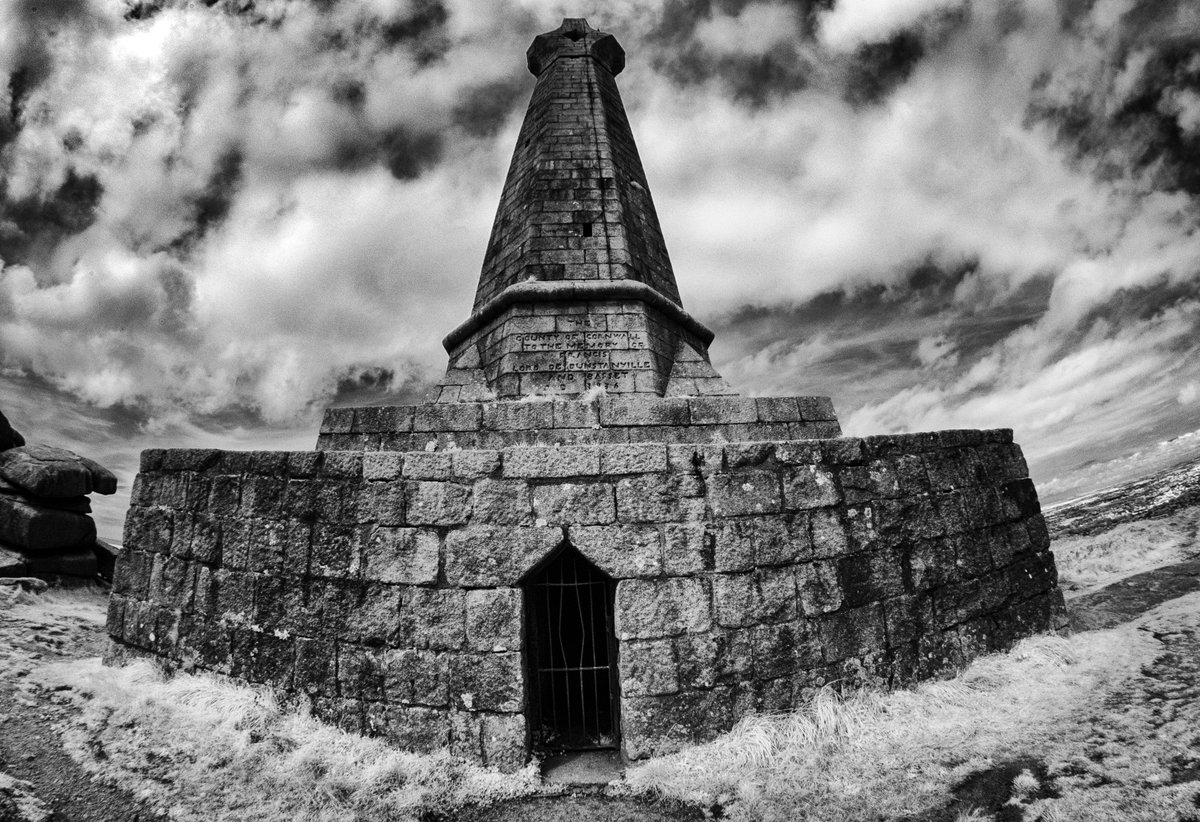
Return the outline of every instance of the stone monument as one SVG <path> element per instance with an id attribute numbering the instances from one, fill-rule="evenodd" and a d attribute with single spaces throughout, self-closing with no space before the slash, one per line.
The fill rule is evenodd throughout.
<path id="1" fill-rule="evenodd" d="M 625 56 L 615 38 L 570 18 L 533 41 L 527 60 L 537 81 L 504 188 L 470 317 L 444 339 L 450 365 L 432 400 L 424 405 L 328 409 L 312 453 L 146 450 L 135 483 L 107 621 L 113 658 L 150 654 L 168 667 L 209 670 L 272 686 L 331 721 L 418 750 L 443 749 L 506 770 L 557 752 L 608 748 L 635 760 L 715 737 L 748 712 L 795 709 L 824 684 L 894 686 L 942 673 L 1032 632 L 1063 629 L 1066 621 L 1047 533 L 1022 453 L 1007 429 L 844 438 L 826 397 L 741 397 L 712 369 L 707 350 L 713 334 L 684 310 L 615 80 Z"/>

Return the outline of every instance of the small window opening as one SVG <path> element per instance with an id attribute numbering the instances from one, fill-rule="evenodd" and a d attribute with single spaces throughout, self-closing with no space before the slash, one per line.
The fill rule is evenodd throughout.
<path id="1" fill-rule="evenodd" d="M 535 571 L 523 584 L 527 625 L 527 665 L 529 673 L 529 721 L 534 751 L 541 754 L 555 754 L 567 751 L 615 749 L 618 743 L 619 711 L 617 694 L 613 616 L 615 583 L 567 543 L 539 570 Z"/>
<path id="2" fill-rule="evenodd" d="M 593 227 L 591 223 L 582 223 L 581 226 L 581 233 L 583 237 L 593 237 Z"/>

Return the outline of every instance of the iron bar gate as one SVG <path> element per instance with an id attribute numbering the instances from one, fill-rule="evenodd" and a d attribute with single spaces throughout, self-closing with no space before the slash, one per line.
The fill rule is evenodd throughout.
<path id="1" fill-rule="evenodd" d="M 536 572 L 525 582 L 530 698 L 530 722 L 534 750 L 544 753 L 617 747 L 618 709 L 613 620 L 614 582 L 568 545 L 559 550 L 541 570 Z"/>

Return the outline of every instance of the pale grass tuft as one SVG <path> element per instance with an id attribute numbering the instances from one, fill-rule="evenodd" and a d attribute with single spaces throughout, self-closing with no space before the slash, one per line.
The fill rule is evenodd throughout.
<path id="1" fill-rule="evenodd" d="M 994 816 L 979 808 L 973 807 L 958 813 L 954 822 L 993 822 Z"/>
<path id="2" fill-rule="evenodd" d="M 1103 631 L 1074 637 L 1038 636 L 1021 641 L 1008 653 L 981 657 L 954 679 L 924 682 L 910 689 L 892 692 L 858 691 L 842 697 L 831 686 L 818 690 L 804 709 L 788 713 L 747 717 L 717 740 L 631 767 L 625 777 L 632 791 L 660 795 L 709 807 L 722 804 L 731 819 L 779 818 L 816 819 L 809 809 L 820 807 L 827 818 L 860 820 L 924 815 L 951 802 L 950 788 L 964 778 L 1011 756 L 1020 746 L 1050 740 L 1056 724 L 1072 714 L 1096 688 L 1153 657 L 1153 642 L 1129 628 L 1117 642 Z"/>
<path id="3" fill-rule="evenodd" d="M 252 821 L 414 820 L 433 809 L 452 809 L 467 803 L 487 803 L 543 792 L 534 764 L 515 774 L 504 774 L 451 758 L 447 752 L 419 755 L 321 723 L 299 711 L 283 707 L 269 690 L 208 675 L 181 674 L 166 679 L 148 662 L 136 662 L 121 668 L 106 668 L 94 659 L 46 666 L 36 675 L 40 684 L 53 688 L 68 686 L 82 705 L 80 724 L 64 733 L 64 744 L 86 769 L 139 795 L 178 822 L 224 818 Z"/>
<path id="4" fill-rule="evenodd" d="M 1013 795 L 1015 799 L 1023 800 L 1031 794 L 1037 791 L 1041 786 L 1040 781 L 1035 777 L 1031 771 L 1024 769 L 1014 779 L 1012 785 Z"/>

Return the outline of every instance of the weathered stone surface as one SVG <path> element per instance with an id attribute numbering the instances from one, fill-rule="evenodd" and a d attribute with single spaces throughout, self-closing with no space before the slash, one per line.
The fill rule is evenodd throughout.
<path id="1" fill-rule="evenodd" d="M 615 613 L 617 635 L 620 640 L 668 637 L 684 633 L 706 632 L 712 625 L 709 585 L 706 580 L 691 578 L 668 578 L 648 580 L 622 580 L 617 585 Z"/>
<path id="2" fill-rule="evenodd" d="M 573 549 L 600 570 L 613 610 L 599 630 L 615 632 L 622 744 L 633 759 L 709 739 L 751 711 L 786 710 L 831 680 L 853 687 L 924 676 L 1064 619 L 1048 539 L 1023 457 L 1007 432 L 946 432 L 843 439 L 828 397 L 750 398 L 736 396 L 708 361 L 709 332 L 684 313 L 612 76 L 624 63 L 614 39 L 572 19 L 534 44 L 530 63 L 539 77 L 489 250 L 473 315 L 446 338 L 451 367 L 426 405 L 330 410 L 313 453 L 144 451 L 115 575 L 108 627 L 115 647 L 304 693 L 318 716 L 417 750 L 441 749 L 510 771 L 519 768 L 542 728 L 526 728 L 525 608 L 533 605 L 533 572 L 558 549 Z"/>
<path id="3" fill-rule="evenodd" d="M 533 489 L 533 508 L 536 521 L 542 525 L 587 525 L 612 523 L 616 517 L 614 487 L 608 482 L 568 482 L 552 485 L 538 486 Z"/>
<path id="4" fill-rule="evenodd" d="M 2 451 L 25 445 L 25 440 L 11 425 L 7 418 L 0 411 L 0 451 Z"/>
<path id="5" fill-rule="evenodd" d="M 88 516 L 61 510 L 36 507 L 13 495 L 0 495 L 0 542 L 24 552 L 44 552 L 76 547 L 86 544 L 89 548 L 96 534 L 94 521 Z"/>
<path id="6" fill-rule="evenodd" d="M 660 575 L 662 568 L 662 538 L 658 527 L 643 525 L 621 525 L 617 526 L 584 526 L 569 529 L 570 541 L 582 555 L 612 578 L 649 577 Z"/>
<path id="7" fill-rule="evenodd" d="M 93 461 L 66 450 L 45 445 L 33 444 L 0 451 L 0 476 L 31 494 L 44 497 L 71 498 L 91 493 L 110 494 L 115 493 L 117 481 L 115 475 Z"/>
<path id="8" fill-rule="evenodd" d="M 366 579 L 387 583 L 432 584 L 437 581 L 440 546 L 439 536 L 435 530 L 427 528 L 404 528 L 379 526 L 372 531 L 367 547 L 363 572 Z"/>
<path id="9" fill-rule="evenodd" d="M 500 588 L 468 591 L 466 595 L 466 635 L 468 647 L 472 650 L 483 652 L 503 652 L 520 650 L 522 646 L 523 609 L 521 589 L 517 588 Z"/>

